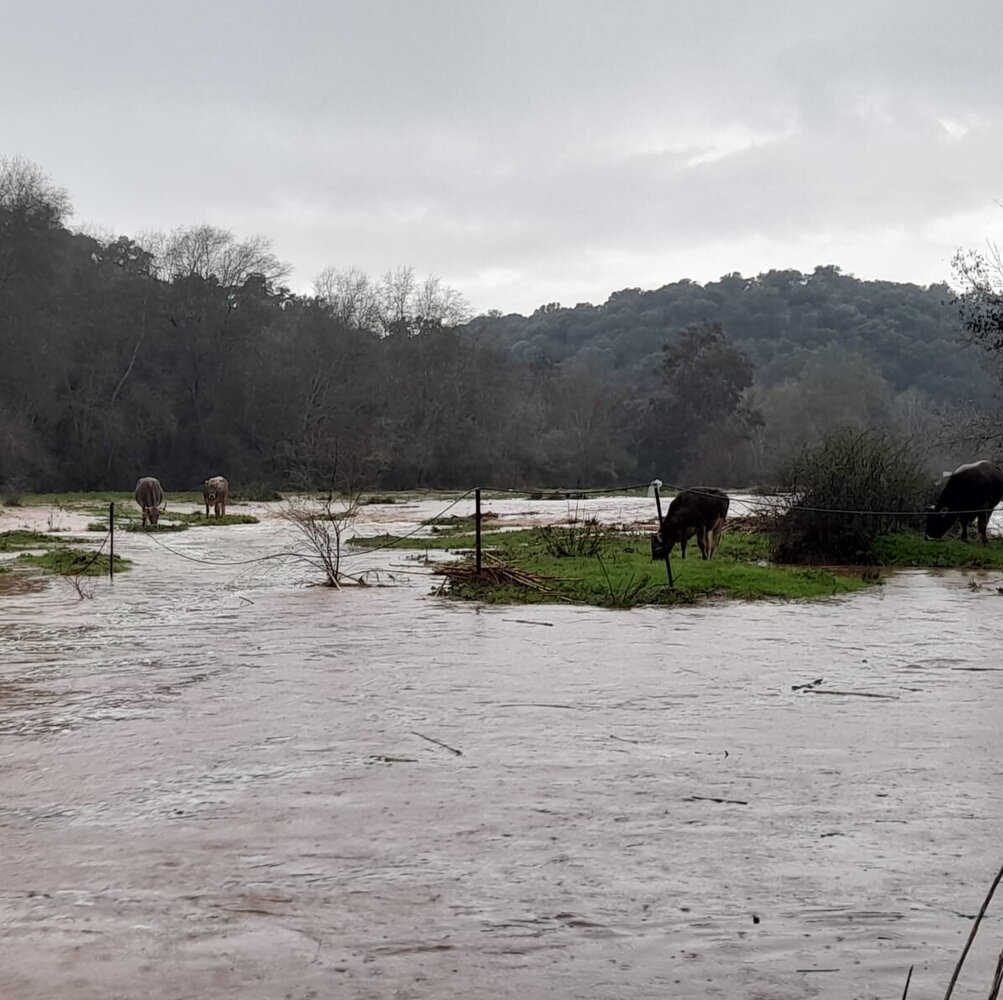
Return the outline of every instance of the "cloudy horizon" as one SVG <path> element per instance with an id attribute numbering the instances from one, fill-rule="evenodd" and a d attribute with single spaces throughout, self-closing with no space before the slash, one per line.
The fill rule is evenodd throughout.
<path id="1" fill-rule="evenodd" d="M 263 234 L 293 269 L 289 287 L 304 293 L 324 268 L 357 266 L 375 277 L 402 264 L 435 275 L 464 294 L 475 311 L 529 312 L 545 302 L 600 302 L 624 287 L 652 288 L 686 278 L 704 283 L 728 274 L 833 264 L 858 277 L 929 284 L 951 279 L 951 256 L 962 246 L 980 247 L 1003 231 L 1003 139 L 996 102 L 1003 73 L 994 52 L 1000 12 L 983 0 L 945 8 L 933 2 L 712 4 L 639 0 L 613 4 L 593 0 L 408 2 L 181 2 L 155 10 L 110 0 L 81 4 L 13 0 L 0 46 L 0 75 L 10 96 L 2 113 L 0 155 L 30 159 L 72 197 L 74 227 L 128 235 L 208 222 L 242 237 Z"/>

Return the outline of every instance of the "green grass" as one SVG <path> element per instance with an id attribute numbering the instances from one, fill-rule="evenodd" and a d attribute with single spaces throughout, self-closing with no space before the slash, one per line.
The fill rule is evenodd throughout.
<path id="1" fill-rule="evenodd" d="M 879 536 L 873 544 L 872 553 L 875 563 L 883 567 L 916 568 L 950 568 L 962 570 L 977 569 L 1003 570 L 1003 539 L 993 538 L 985 545 L 978 541 L 962 542 L 956 539 L 930 540 L 918 534 L 902 532 Z"/>
<path id="2" fill-rule="evenodd" d="M 689 604 L 713 598 L 806 600 L 852 592 L 877 582 L 873 572 L 836 572 L 822 568 L 772 565 L 768 562 L 769 540 L 765 535 L 725 533 L 713 560 L 703 561 L 695 544 L 688 545 L 688 559 L 680 559 L 677 547 L 672 559 L 676 587 L 668 588 L 664 563 L 651 561 L 648 535 L 610 533 L 599 557 L 560 557 L 549 555 L 537 529 L 522 529 L 509 532 L 484 532 L 483 547 L 507 565 L 544 578 L 540 590 L 515 585 L 458 581 L 449 585 L 447 593 L 456 598 L 495 603 L 542 603 L 567 602 L 619 608 L 653 604 Z M 474 535 L 410 537 L 384 535 L 371 539 L 354 539 L 352 544 L 366 547 L 394 545 L 407 549 L 462 550 L 473 547 Z"/>
<path id="3" fill-rule="evenodd" d="M 259 519 L 253 515 L 241 514 L 226 514 L 217 518 L 213 513 L 207 519 L 203 512 L 193 513 L 182 513 L 169 509 L 160 515 L 160 522 L 168 521 L 193 527 L 220 526 L 239 524 L 259 524 Z M 136 520 L 142 521 L 137 512 Z"/>
<path id="4" fill-rule="evenodd" d="M 17 565 L 26 565 L 52 573 L 67 576 L 96 576 L 107 575 L 109 571 L 109 559 L 107 553 L 102 552 L 97 554 L 89 550 L 72 550 L 60 547 L 51 549 L 40 555 L 23 553 L 16 558 Z M 117 555 L 113 558 L 116 573 L 131 567 L 132 562 Z"/>
<path id="5" fill-rule="evenodd" d="M 373 548 L 396 547 L 411 549 L 463 550 L 475 548 L 475 536 L 472 532 L 455 534 L 448 532 L 439 534 L 416 536 L 403 536 L 384 534 L 368 537 L 353 537 L 349 544 L 361 548 Z M 529 541 L 535 537 L 534 529 L 519 529 L 505 532 L 497 531 L 482 531 L 482 547 L 494 549 L 503 545 L 510 546 Z"/>
<path id="6" fill-rule="evenodd" d="M 1 571 L 6 572 L 15 567 L 28 567 L 62 575 L 75 576 L 83 575 L 92 576 L 107 574 L 109 566 L 107 553 L 97 553 L 92 549 L 69 548 L 69 546 L 82 544 L 85 540 L 68 537 L 56 537 L 47 533 L 23 530 L 0 532 L 0 552 L 21 551 L 12 563 L 6 563 Z M 115 571 L 128 569 L 132 564 L 129 560 L 115 556 Z M 39 553 L 20 550 L 44 550 Z"/>
<path id="7" fill-rule="evenodd" d="M 161 515 L 156 528 L 144 528 L 139 511 L 116 511 L 116 527 L 120 530 L 132 532 L 147 530 L 156 530 L 162 532 L 176 532 L 186 530 L 190 527 L 213 527 L 240 524 L 259 524 L 259 519 L 251 515 L 239 514 L 226 514 L 218 518 L 212 515 L 207 519 L 202 513 L 184 513 L 169 510 Z M 103 532 L 108 529 L 107 519 L 88 522 L 87 531 Z"/>
<path id="8" fill-rule="evenodd" d="M 50 548 L 57 545 L 76 544 L 83 543 L 83 539 L 64 537 L 57 538 L 48 533 L 18 529 L 0 533 L 0 552 L 7 552 L 27 549 Z"/>

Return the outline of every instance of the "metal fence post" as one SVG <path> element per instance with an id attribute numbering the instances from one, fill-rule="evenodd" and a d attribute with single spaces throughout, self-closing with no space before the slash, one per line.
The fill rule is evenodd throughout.
<path id="1" fill-rule="evenodd" d="M 668 583 L 670 587 L 674 587 L 674 582 L 670 559 L 669 549 L 665 545 L 663 540 L 665 565 L 667 571 Z M 658 485 L 653 485 L 658 518 L 658 530 L 661 531 L 662 521 L 662 509 L 660 497 L 660 489 Z"/>
<path id="2" fill-rule="evenodd" d="M 481 488 L 475 489 L 475 559 L 476 573 L 480 575 L 482 567 L 482 549 L 481 526 Z"/>

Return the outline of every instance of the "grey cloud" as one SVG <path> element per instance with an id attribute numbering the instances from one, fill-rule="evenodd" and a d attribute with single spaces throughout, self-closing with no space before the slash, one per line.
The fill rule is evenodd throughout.
<path id="1" fill-rule="evenodd" d="M 1003 147 L 997 103 L 1003 69 L 995 54 L 997 6 L 980 0 L 947 9 L 933 0 L 830 4 L 763 0 L 757 4 L 603 0 L 382 2 L 187 0 L 155 7 L 109 0 L 78 4 L 13 1 L 0 42 L 0 86 L 14 96 L 0 113 L 1 152 L 33 158 L 71 192 L 81 220 L 129 232 L 204 221 L 274 238 L 277 251 L 295 266 L 294 286 L 305 290 L 322 267 L 355 263 L 375 273 L 403 262 L 476 290 L 475 306 L 528 309 L 542 301 L 578 296 L 597 299 L 670 265 L 713 273 L 763 268 L 823 245 L 846 270 L 881 259 L 896 233 L 895 266 L 928 278 L 943 264 L 944 246 L 923 235 L 948 220 L 970 217 L 1003 194 L 998 168 Z M 958 231 L 958 244 L 990 234 Z"/>

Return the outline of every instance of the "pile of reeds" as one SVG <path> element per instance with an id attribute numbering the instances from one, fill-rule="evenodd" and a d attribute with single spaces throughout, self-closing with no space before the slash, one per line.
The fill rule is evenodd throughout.
<path id="1" fill-rule="evenodd" d="M 445 576 L 450 585 L 463 584 L 498 586 L 515 585 L 543 593 L 553 593 L 548 583 L 558 578 L 532 573 L 507 565 L 491 553 L 486 553 L 483 558 L 481 569 L 468 562 L 452 564 L 436 564 L 432 574 Z"/>

